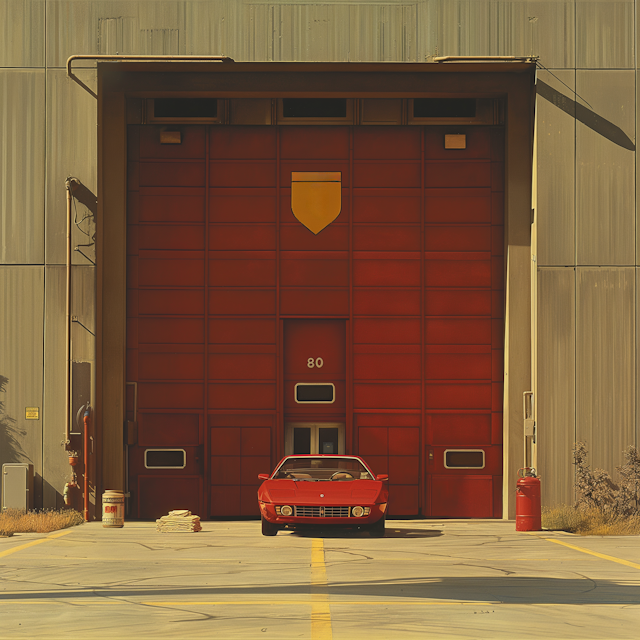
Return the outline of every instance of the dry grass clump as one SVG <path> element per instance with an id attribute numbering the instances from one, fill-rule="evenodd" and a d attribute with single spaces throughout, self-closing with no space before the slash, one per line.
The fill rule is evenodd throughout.
<path id="1" fill-rule="evenodd" d="M 84 519 L 82 513 L 71 509 L 67 510 L 30 511 L 26 512 L 22 510 L 14 509 L 6 509 L 0 513 L 0 535 L 6 536 L 10 536 L 16 533 L 47 533 L 77 525 L 83 523 Z"/>
<path id="2" fill-rule="evenodd" d="M 583 508 L 572 506 L 560 505 L 550 508 L 542 508 L 542 527 L 548 530 L 565 531 L 582 535 L 640 535 L 640 514 L 624 516 L 617 516 L 610 513 L 606 513 L 596 508 Z"/>

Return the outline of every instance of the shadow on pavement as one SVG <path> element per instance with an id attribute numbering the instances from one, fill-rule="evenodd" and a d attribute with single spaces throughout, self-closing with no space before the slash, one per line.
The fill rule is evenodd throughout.
<path id="1" fill-rule="evenodd" d="M 325 538 L 329 539 L 338 538 L 371 538 L 370 533 L 366 531 L 343 529 L 323 529 L 316 528 L 307 530 L 302 529 L 289 532 L 297 536 L 308 538 Z M 388 526 L 385 531 L 384 538 L 426 538 L 439 537 L 443 535 L 442 530 L 432 529 L 390 527 Z M 282 535 L 281 531 L 278 535 Z"/>
<path id="2" fill-rule="evenodd" d="M 638 605 L 640 601 L 640 585 L 623 582 L 577 578 L 545 578 L 516 576 L 476 577 L 438 577 L 426 578 L 420 576 L 412 578 L 332 583 L 320 592 L 329 596 L 348 598 L 358 598 L 415 600 L 416 605 L 428 601 L 474 602 L 500 604 L 565 604 L 569 605 L 590 604 Z M 244 585 L 229 587 L 166 587 L 89 587 L 74 589 L 38 590 L 0 595 L 0 603 L 55 599 L 77 603 L 84 598 L 137 598 L 152 599 L 183 598 L 193 606 L 194 599 L 211 600 L 229 599 L 265 596 L 271 598 L 303 595 L 310 593 L 310 584 L 305 582 L 286 584 Z M 468 567 L 459 566 L 460 571 L 469 571 Z"/>

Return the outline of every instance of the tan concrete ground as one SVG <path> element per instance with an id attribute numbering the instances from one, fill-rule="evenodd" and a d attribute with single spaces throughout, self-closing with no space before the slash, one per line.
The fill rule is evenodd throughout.
<path id="1" fill-rule="evenodd" d="M 97 522 L 48 535 L 28 534 L 0 539 L 0 638 L 171 638 L 359 640 L 419 638 L 519 638 L 634 639 L 640 637 L 640 537 L 585 538 L 561 533 L 516 534 L 513 521 L 390 521 L 385 539 L 370 538 L 367 533 L 279 533 L 274 539 L 261 536 L 259 522 L 205 522 L 203 531 L 195 534 L 158 534 L 153 523 L 127 523 L 123 529 L 105 529 Z"/>

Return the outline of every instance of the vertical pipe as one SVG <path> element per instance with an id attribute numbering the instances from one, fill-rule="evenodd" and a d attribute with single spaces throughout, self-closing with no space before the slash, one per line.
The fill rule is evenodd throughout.
<path id="1" fill-rule="evenodd" d="M 83 435 L 83 445 L 84 478 L 83 489 L 84 495 L 84 520 L 89 522 L 89 436 L 90 414 L 91 410 L 88 404 L 84 414 L 83 426 L 84 424 Z"/>
<path id="2" fill-rule="evenodd" d="M 67 221 L 66 244 L 66 316 L 65 339 L 66 368 L 65 377 L 65 412 L 64 443 L 65 449 L 69 449 L 70 439 L 71 387 L 71 273 L 72 251 L 71 224 L 72 226 L 72 183 L 80 184 L 76 178 L 70 177 L 65 182 L 67 194 Z"/>

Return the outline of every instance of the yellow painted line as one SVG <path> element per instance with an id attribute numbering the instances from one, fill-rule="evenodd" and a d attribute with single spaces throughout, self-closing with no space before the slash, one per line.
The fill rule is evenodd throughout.
<path id="1" fill-rule="evenodd" d="M 311 617 L 311 640 L 332 640 L 332 636 L 331 613 L 328 596 L 326 593 L 327 581 L 326 568 L 324 554 L 324 544 L 323 539 L 312 539 L 311 556 L 311 602 L 312 606 Z"/>
<path id="2" fill-rule="evenodd" d="M 47 537 L 36 540 L 31 541 L 22 545 L 17 546 L 7 550 L 0 552 L 0 558 L 5 557 L 17 552 L 25 549 L 71 533 L 72 529 L 68 529 L 59 531 L 49 535 Z"/>
<path id="3" fill-rule="evenodd" d="M 541 536 L 537 536 L 544 540 L 552 542 L 569 548 L 574 550 L 623 565 L 640 570 L 640 564 L 632 562 L 609 555 L 603 554 L 580 547 L 552 538 L 542 538 Z"/>

